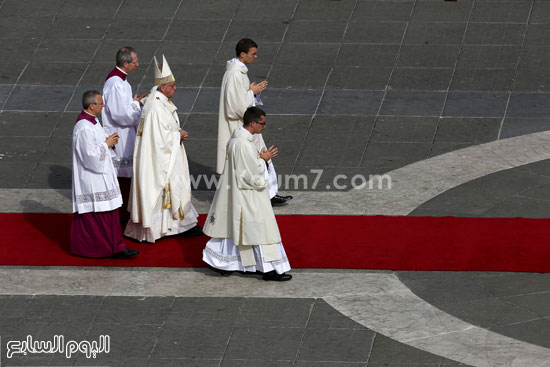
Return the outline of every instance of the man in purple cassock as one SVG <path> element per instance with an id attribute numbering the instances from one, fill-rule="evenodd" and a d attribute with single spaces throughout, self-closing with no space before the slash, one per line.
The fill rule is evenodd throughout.
<path id="1" fill-rule="evenodd" d="M 122 204 L 122 198 L 117 178 L 117 174 L 112 162 L 112 155 L 119 138 L 117 132 L 107 136 L 95 115 L 100 115 L 104 105 L 100 92 L 92 90 L 85 92 L 82 98 L 83 110 L 78 117 L 73 131 L 72 158 L 73 165 L 72 178 L 73 211 L 74 215 L 70 235 L 70 253 L 74 255 L 97 258 L 102 257 L 128 258 L 137 255 L 138 251 L 127 248 L 123 241 L 118 209 Z"/>

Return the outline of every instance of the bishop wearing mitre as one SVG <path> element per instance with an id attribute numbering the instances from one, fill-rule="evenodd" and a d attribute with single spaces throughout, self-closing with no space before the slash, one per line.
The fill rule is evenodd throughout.
<path id="1" fill-rule="evenodd" d="M 133 176 L 130 193 L 129 206 L 131 217 L 124 234 L 139 241 L 146 241 L 152 243 L 162 237 L 184 233 L 188 236 L 202 234 L 202 228 L 196 224 L 198 215 L 191 201 L 191 188 L 187 156 L 183 143 L 189 134 L 181 129 L 176 107 L 171 100 L 176 90 L 176 82 L 164 55 L 162 67 L 154 58 L 155 84 L 145 101 L 136 137 L 133 161 Z"/>

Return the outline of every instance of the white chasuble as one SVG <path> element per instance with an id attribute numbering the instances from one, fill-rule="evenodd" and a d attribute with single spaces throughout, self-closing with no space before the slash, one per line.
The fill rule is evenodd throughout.
<path id="1" fill-rule="evenodd" d="M 72 150 L 72 181 L 73 211 L 82 214 L 90 212 L 101 212 L 110 211 L 118 208 L 123 204 L 115 169 L 112 162 L 112 149 L 108 147 L 105 141 L 107 137 L 102 127 L 95 118 L 83 111 L 73 129 Z"/>
<path id="2" fill-rule="evenodd" d="M 226 71 L 223 78 L 220 96 L 218 128 L 217 159 L 216 172 L 222 175 L 226 159 L 227 149 L 228 142 L 235 130 L 243 125 L 243 117 L 246 109 L 256 105 L 256 99 L 252 91 L 249 90 L 250 82 L 247 73 L 248 71 L 247 66 L 235 58 L 226 62 Z M 270 198 L 274 196 L 278 192 L 277 175 L 270 160 L 270 168 L 268 172 L 269 178 L 268 187 Z M 258 152 L 267 148 L 262 134 L 255 134 L 252 138 Z"/>
<path id="3" fill-rule="evenodd" d="M 239 246 L 242 262 L 245 267 L 255 263 L 254 255 L 251 246 L 262 245 L 264 258 L 268 261 L 280 260 L 280 253 L 275 245 L 281 242 L 280 234 L 270 201 L 265 173 L 266 169 L 265 161 L 260 158 L 252 135 L 242 128 L 235 130 L 227 147 L 228 151 L 225 170 L 220 178 L 220 182 L 212 203 L 204 229 L 204 233 L 211 237 L 216 238 L 232 239 L 235 246 Z"/>
<path id="4" fill-rule="evenodd" d="M 136 138 L 134 156 L 134 171 L 130 194 L 129 209 L 131 213 L 131 219 L 124 234 L 137 239 L 152 242 L 162 236 L 180 233 L 195 226 L 197 222 L 197 214 L 191 202 L 191 188 L 187 158 L 184 146 L 181 142 L 179 119 L 177 113 L 177 107 L 167 98 L 153 87 L 144 107 Z M 141 238 L 135 237 L 136 227 L 144 229 L 151 228 L 153 233 Z"/>
<path id="5" fill-rule="evenodd" d="M 250 82 L 247 74 L 248 70 L 244 64 L 236 59 L 227 61 L 225 73 L 223 77 L 220 95 L 219 111 L 218 130 L 217 163 L 216 171 L 219 175 L 223 172 L 226 156 L 226 150 L 227 144 L 235 129 L 242 125 L 243 121 L 243 116 L 247 108 L 255 105 L 255 100 L 253 92 L 249 90 Z"/>

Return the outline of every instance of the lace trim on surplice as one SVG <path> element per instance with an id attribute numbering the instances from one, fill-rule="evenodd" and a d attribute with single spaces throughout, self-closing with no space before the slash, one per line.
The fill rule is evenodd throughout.
<path id="1" fill-rule="evenodd" d="M 240 260 L 241 259 L 237 256 L 225 256 L 215 251 L 210 248 L 206 247 L 205 251 L 214 258 L 215 258 L 220 261 L 228 263 L 231 262 L 235 262 Z"/>
<path id="2" fill-rule="evenodd" d="M 208 247 L 206 247 L 205 250 L 208 254 L 220 261 L 228 263 L 233 262 L 240 261 L 240 257 L 235 255 L 233 256 L 225 256 L 215 251 Z M 288 258 L 287 256 L 283 256 L 282 258 L 278 260 L 272 261 L 269 263 L 276 264 L 281 264 L 284 262 L 288 262 Z M 262 260 L 263 263 L 267 263 L 263 258 Z"/>
<path id="3" fill-rule="evenodd" d="M 102 144 L 101 143 L 100 148 L 101 154 L 99 158 L 100 161 L 104 161 L 106 156 L 107 152 L 104 145 Z"/>
<path id="4" fill-rule="evenodd" d="M 110 201 L 121 195 L 120 189 L 118 186 L 114 188 L 106 191 L 93 193 L 76 195 L 77 204 L 83 204 L 93 202 Z"/>
<path id="5" fill-rule="evenodd" d="M 119 168 L 123 168 L 132 167 L 133 163 L 133 158 L 132 156 L 128 156 L 128 157 L 117 158 L 113 158 L 112 160 L 113 162 L 113 166 L 118 169 Z"/>

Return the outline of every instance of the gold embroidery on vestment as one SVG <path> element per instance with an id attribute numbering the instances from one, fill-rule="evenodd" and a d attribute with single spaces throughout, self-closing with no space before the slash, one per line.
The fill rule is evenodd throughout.
<path id="1" fill-rule="evenodd" d="M 163 201 L 163 209 L 170 209 L 171 207 L 170 187 L 170 184 L 167 184 L 167 185 L 164 192 Z"/>
<path id="2" fill-rule="evenodd" d="M 139 128 L 138 126 L 137 136 L 142 136 L 144 120 L 144 118 L 141 118 L 140 121 Z"/>
<path id="3" fill-rule="evenodd" d="M 175 81 L 175 79 L 173 75 L 172 74 L 166 77 L 160 78 L 155 78 L 155 85 L 160 85 L 170 83 Z"/>

